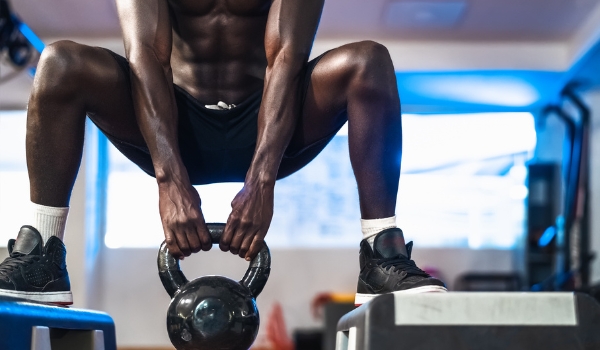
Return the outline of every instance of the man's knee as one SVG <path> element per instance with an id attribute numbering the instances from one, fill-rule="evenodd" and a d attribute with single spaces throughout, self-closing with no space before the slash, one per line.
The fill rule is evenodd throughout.
<path id="1" fill-rule="evenodd" d="M 391 64 L 391 58 L 388 49 L 383 45 L 374 41 L 368 40 L 357 42 L 351 45 L 354 52 L 356 58 L 364 64 L 374 63 L 378 63 Z"/>
<path id="2" fill-rule="evenodd" d="M 350 44 L 347 48 L 348 52 L 347 53 L 350 57 L 349 62 L 351 62 L 353 67 L 357 73 L 366 74 L 377 68 L 393 69 L 392 61 L 389 52 L 385 46 L 376 42 L 367 40 Z"/>
<path id="3" fill-rule="evenodd" d="M 397 90 L 395 76 L 395 72 L 390 54 L 386 47 L 374 41 L 363 41 L 348 45 L 346 53 L 352 74 L 351 86 L 362 91 L 371 91 L 377 94 L 382 94 L 389 93 L 390 96 L 397 95 Z"/>
<path id="4" fill-rule="evenodd" d="M 70 41 L 62 40 L 51 44 L 46 47 L 42 53 L 38 67 L 37 75 L 39 75 L 38 82 L 41 84 L 37 84 L 36 88 L 45 88 L 51 91 L 56 91 L 56 89 L 65 89 L 76 86 L 80 82 L 86 71 L 85 52 L 86 46 Z"/>

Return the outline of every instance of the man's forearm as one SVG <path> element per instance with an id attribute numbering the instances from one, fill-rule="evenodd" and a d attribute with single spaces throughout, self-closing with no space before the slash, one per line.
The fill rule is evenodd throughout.
<path id="1" fill-rule="evenodd" d="M 284 57 L 276 59 L 273 65 L 267 69 L 263 99 L 258 119 L 258 128 L 257 143 L 252 163 L 246 177 L 246 181 L 251 180 L 267 184 L 274 184 L 282 158 L 292 136 L 299 117 L 300 103 L 299 99 L 300 77 L 301 68 L 304 63 L 303 59 L 296 59 L 296 62 L 290 62 L 291 58 L 286 62 Z"/>
<path id="2" fill-rule="evenodd" d="M 134 105 L 136 110 L 136 115 L 140 129 L 148 147 L 154 166 L 157 182 L 167 182 L 182 176 L 185 171 L 179 152 L 177 129 L 178 122 L 176 105 L 173 92 L 172 75 L 170 68 L 161 63 L 151 49 L 143 49 L 130 58 L 132 71 L 132 85 Z"/>

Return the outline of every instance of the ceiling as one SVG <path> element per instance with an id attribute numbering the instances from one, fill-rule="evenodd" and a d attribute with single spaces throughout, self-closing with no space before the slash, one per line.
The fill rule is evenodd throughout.
<path id="1" fill-rule="evenodd" d="M 395 65 L 404 111 L 433 113 L 448 111 L 508 110 L 540 107 L 556 98 L 564 84 L 575 79 L 583 81 L 589 86 L 600 86 L 600 73 L 600 0 L 325 0 L 325 7 L 312 55 L 354 40 L 369 39 L 380 41 L 388 47 Z M 106 47 L 123 54 L 114 0 L 9 0 L 15 12 L 47 43 L 64 37 L 90 45 Z M 23 109 L 27 102 L 32 81 L 28 74 L 22 73 L 16 78 L 0 84 L 0 109 Z M 0 62 L 0 81 L 13 72 L 12 68 Z M 478 86 L 477 91 L 473 92 L 472 86 Z"/>
<path id="2" fill-rule="evenodd" d="M 528 40 L 552 41 L 569 39 L 592 10 L 600 5 L 599 0 L 326 0 L 318 37 L 370 36 L 375 39 L 390 38 L 405 40 L 497 40 L 501 41 Z M 56 0 L 50 1 L 28 0 L 11 0 L 14 9 L 41 37 L 80 36 L 106 37 L 120 35 L 114 0 Z M 460 10 L 453 20 L 446 20 L 452 9 L 458 6 Z"/>
<path id="3" fill-rule="evenodd" d="M 320 31 L 323 36 L 331 36 L 361 33 L 381 37 L 408 40 L 498 40 L 502 41 L 511 40 L 564 40 L 570 38 L 575 32 L 579 25 L 594 8 L 600 5 L 597 0 L 441 0 L 424 1 L 414 0 L 391 1 L 384 0 L 327 0 Z M 390 3 L 431 3 L 435 4 L 464 3 L 464 9 L 457 21 L 446 26 L 420 26 L 413 21 L 407 25 L 387 26 L 382 20 L 390 9 Z M 414 17 L 427 16 L 427 9 L 414 12 Z M 444 17 L 443 8 L 439 17 Z M 411 18 L 401 18 L 409 22 Z M 406 11 L 411 7 L 405 6 Z"/>

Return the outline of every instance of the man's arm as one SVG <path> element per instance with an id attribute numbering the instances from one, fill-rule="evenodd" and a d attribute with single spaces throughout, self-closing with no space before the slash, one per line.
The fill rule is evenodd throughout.
<path id="1" fill-rule="evenodd" d="M 174 96 L 172 72 L 170 62 L 172 43 L 172 32 L 168 6 L 166 0 L 116 0 L 117 6 L 124 39 L 126 54 L 130 64 L 133 102 L 139 127 L 150 152 L 159 188 L 159 206 L 163 227 L 170 252 L 176 256 L 188 255 L 201 249 L 208 250 L 212 246 L 200 210 L 200 200 L 198 194 L 190 183 L 186 169 L 181 159 L 178 145 L 177 126 L 177 108 Z"/>
<path id="2" fill-rule="evenodd" d="M 221 248 L 248 258 L 253 257 L 258 253 L 271 221 L 273 213 L 273 198 L 275 181 L 284 152 L 292 136 L 301 108 L 299 99 L 301 71 L 308 59 L 325 0 L 274 0 L 271 7 L 266 28 L 265 45 L 268 65 L 266 71 L 263 98 L 258 118 L 258 133 L 256 150 L 242 190 L 232 202 L 232 212 L 229 218 L 226 229 L 221 241 Z"/>

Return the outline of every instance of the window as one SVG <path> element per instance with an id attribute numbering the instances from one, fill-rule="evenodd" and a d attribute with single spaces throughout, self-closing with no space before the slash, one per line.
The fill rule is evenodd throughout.
<path id="1" fill-rule="evenodd" d="M 32 223 L 30 200 L 29 178 L 27 170 L 25 145 L 26 137 L 26 111 L 0 111 L 0 247 L 5 247 L 9 239 L 16 238 L 21 226 Z M 86 143 L 85 156 L 88 160 L 84 163 L 87 168 L 79 174 L 86 173 L 87 177 L 85 186 L 86 206 L 85 220 L 86 224 L 86 232 L 96 234 L 102 227 L 103 218 L 99 221 L 99 216 L 103 215 L 103 210 L 97 210 L 103 198 L 99 195 L 103 192 L 98 187 L 97 177 L 100 173 L 98 168 L 99 150 L 99 131 L 92 122 L 88 121 L 86 125 Z"/>
<path id="2" fill-rule="evenodd" d="M 27 171 L 25 153 L 26 111 L 0 111 L 0 246 L 4 247 L 10 238 L 15 238 L 21 226 L 30 219 L 29 206 L 30 201 L 29 192 L 29 181 Z"/>
<path id="3" fill-rule="evenodd" d="M 480 248 L 485 247 L 512 248 L 525 231 L 526 165 L 533 152 L 536 142 L 533 116 L 528 113 L 488 113 L 457 115 L 403 115 L 404 145 L 401 177 L 397 208 L 398 222 L 407 237 L 420 246 L 446 246 Z M 348 155 L 347 132 L 344 128 L 313 162 L 297 173 L 277 183 L 275 193 L 275 213 L 269 233 L 266 239 L 271 247 L 356 247 L 361 238 L 357 189 Z M 105 244 L 109 247 L 158 247 L 164 238 L 158 211 L 158 195 L 155 180 L 144 173 L 111 146 L 109 150 L 109 164 Z M 241 182 L 197 186 L 207 222 L 225 222 L 229 213 L 231 200 L 242 187 Z"/>
<path id="4" fill-rule="evenodd" d="M 421 246 L 494 247 L 511 248 L 524 232 L 526 186 L 526 164 L 535 146 L 535 132 L 531 113 L 503 113 L 432 116 L 404 115 L 404 151 L 397 211 L 399 224 L 407 236 Z M 267 240 L 272 247 L 355 247 L 360 237 L 358 198 L 347 149 L 347 134 L 343 129 L 313 162 L 299 172 L 276 183 L 275 214 Z M 163 239 L 158 210 L 158 196 L 155 182 L 110 146 L 105 244 L 110 247 L 157 247 Z M 0 245 L 4 246 L 9 238 L 14 238 L 20 226 L 29 220 L 29 186 L 25 156 L 26 111 L 2 111 L 0 115 Z M 208 222 L 225 222 L 229 213 L 231 200 L 242 186 L 239 182 L 197 186 L 203 202 L 203 211 Z"/>

